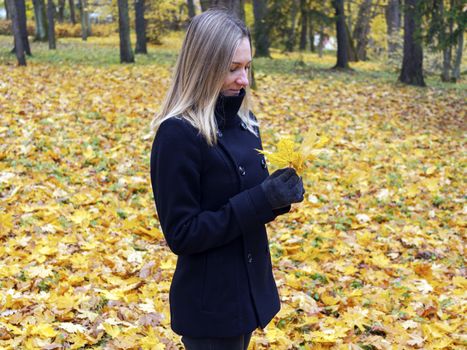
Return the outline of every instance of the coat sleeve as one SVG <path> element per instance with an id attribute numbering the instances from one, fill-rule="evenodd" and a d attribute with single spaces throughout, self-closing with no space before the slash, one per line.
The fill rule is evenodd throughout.
<path id="1" fill-rule="evenodd" d="M 195 254 L 224 245 L 246 232 L 254 232 L 257 227 L 273 220 L 275 215 L 263 191 L 259 185 L 239 193 L 230 199 L 220 209 L 213 211 L 202 210 L 200 206 L 201 188 L 200 174 L 202 163 L 201 144 L 202 140 L 193 127 L 183 120 L 172 118 L 161 124 L 154 141 L 151 153 L 151 181 L 159 219 L 166 240 L 171 250 L 178 255 Z"/>

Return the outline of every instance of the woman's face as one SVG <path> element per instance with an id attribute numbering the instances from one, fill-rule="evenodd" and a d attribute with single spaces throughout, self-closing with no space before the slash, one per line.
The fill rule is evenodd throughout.
<path id="1" fill-rule="evenodd" d="M 240 42 L 234 54 L 232 61 L 230 65 L 229 71 L 224 81 L 222 89 L 222 94 L 226 96 L 233 96 L 238 95 L 241 89 L 249 85 L 248 74 L 252 60 L 251 55 L 250 43 L 248 38 L 243 38 Z"/>

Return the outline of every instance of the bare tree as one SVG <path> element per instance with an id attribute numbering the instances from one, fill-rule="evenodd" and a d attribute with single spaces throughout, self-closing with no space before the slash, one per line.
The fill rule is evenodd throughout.
<path id="1" fill-rule="evenodd" d="M 194 0 L 187 0 L 188 12 L 189 17 L 190 19 L 193 18 L 196 14 Z"/>
<path id="2" fill-rule="evenodd" d="M 269 46 L 270 48 L 269 30 L 269 26 L 266 20 L 267 16 L 267 0 L 253 0 L 254 26 L 254 30 L 253 35 L 255 43 L 255 57 L 270 57 Z"/>
<path id="3" fill-rule="evenodd" d="M 348 49 L 349 43 L 348 36 L 348 32 L 346 28 L 344 8 L 344 0 L 333 0 L 332 2 L 335 12 L 336 21 L 337 43 L 337 62 L 334 68 L 349 69 L 349 64 Z"/>
<path id="4" fill-rule="evenodd" d="M 7 0 L 11 19 L 12 23 L 12 27 L 15 44 L 15 51 L 18 62 L 18 65 L 22 66 L 26 66 L 26 62 L 25 53 L 23 45 L 23 41 L 21 35 L 21 33 L 17 11 L 15 0 Z"/>
<path id="5" fill-rule="evenodd" d="M 48 35 L 49 49 L 56 49 L 55 28 L 54 16 L 55 10 L 55 5 L 52 0 L 48 0 L 47 5 L 48 30 Z"/>
<path id="6" fill-rule="evenodd" d="M 399 0 L 389 0 L 385 10 L 385 14 L 387 27 L 388 43 L 388 56 L 392 57 L 397 50 L 398 46 L 399 33 L 401 25 L 400 20 L 400 9 Z"/>
<path id="7" fill-rule="evenodd" d="M 146 30 L 145 7 L 145 0 L 135 0 L 134 4 L 135 10 L 135 22 L 136 38 L 136 42 L 135 53 L 147 54 L 147 45 Z"/>
<path id="8" fill-rule="evenodd" d="M 301 27 L 300 40 L 299 49 L 302 50 L 306 50 L 308 27 L 309 20 L 308 19 L 308 8 L 306 0 L 300 0 L 301 23 Z"/>
<path id="9" fill-rule="evenodd" d="M 120 48 L 120 59 L 121 63 L 133 63 L 135 62 L 130 39 L 130 24 L 128 6 L 128 0 L 118 0 L 119 26 Z"/>
<path id="10" fill-rule="evenodd" d="M 34 15 L 36 27 L 35 28 L 35 40 L 38 41 L 47 41 L 48 39 L 47 32 L 46 11 L 45 4 L 44 0 L 33 0 L 34 10 Z"/>
<path id="11" fill-rule="evenodd" d="M 70 16 L 70 20 L 72 24 L 76 24 L 75 8 L 74 1 L 75 0 L 69 0 Z"/>
<path id="12" fill-rule="evenodd" d="M 372 0 L 363 0 L 359 8 L 357 19 L 353 33 L 353 38 L 356 42 L 356 55 L 358 60 L 367 60 L 367 54 L 366 49 L 368 42 L 368 37 L 370 30 L 371 12 L 372 4 Z"/>
<path id="13" fill-rule="evenodd" d="M 401 72 L 398 80 L 407 84 L 419 86 L 425 86 L 423 74 L 423 52 L 421 44 L 421 38 L 416 35 L 421 32 L 421 21 L 420 4 L 422 0 L 406 0 L 404 15 L 404 52 Z"/>

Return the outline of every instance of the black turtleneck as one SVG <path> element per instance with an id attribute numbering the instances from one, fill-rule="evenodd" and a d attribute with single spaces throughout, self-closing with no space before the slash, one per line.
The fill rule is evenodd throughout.
<path id="1" fill-rule="evenodd" d="M 245 96 L 245 90 L 241 89 L 238 96 L 226 96 L 221 94 L 218 98 L 216 103 L 215 110 L 215 114 L 218 125 L 220 129 L 229 128 L 235 126 L 238 121 L 237 114 L 240 108 L 242 103 Z"/>

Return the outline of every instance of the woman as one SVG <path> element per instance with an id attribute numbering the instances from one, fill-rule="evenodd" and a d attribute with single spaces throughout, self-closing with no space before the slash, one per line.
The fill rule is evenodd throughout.
<path id="1" fill-rule="evenodd" d="M 249 110 L 248 78 L 251 61 L 250 33 L 242 22 L 225 11 L 210 10 L 193 18 L 186 35 L 175 69 L 173 80 L 159 115 L 152 122 L 156 134 L 151 153 L 151 179 L 159 220 L 168 245 L 178 258 L 170 292 L 171 326 L 176 333 L 182 335 L 182 341 L 188 350 L 206 349 L 239 350 L 247 349 L 251 334 L 257 327 L 264 328 L 281 308 L 273 276 L 265 224 L 280 214 L 288 212 L 291 204 L 302 201 L 304 192 L 301 178 L 291 168 L 281 169 L 269 176 L 264 157 L 257 152 L 261 145 L 257 120 Z"/>

